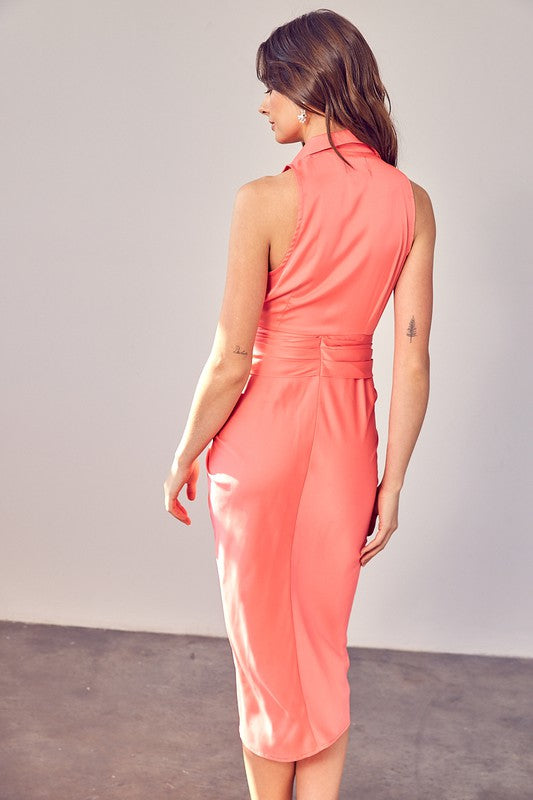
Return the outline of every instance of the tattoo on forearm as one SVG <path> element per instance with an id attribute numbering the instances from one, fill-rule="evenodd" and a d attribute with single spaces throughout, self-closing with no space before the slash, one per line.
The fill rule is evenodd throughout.
<path id="1" fill-rule="evenodd" d="M 417 335 L 417 331 L 415 323 L 415 319 L 413 315 L 410 321 L 408 327 L 406 334 L 406 335 L 410 337 L 410 341 L 411 343 L 413 337 Z"/>
<path id="2" fill-rule="evenodd" d="M 235 353 L 247 355 L 249 353 L 244 349 L 240 349 L 242 348 L 238 345 L 235 345 L 233 352 Z"/>

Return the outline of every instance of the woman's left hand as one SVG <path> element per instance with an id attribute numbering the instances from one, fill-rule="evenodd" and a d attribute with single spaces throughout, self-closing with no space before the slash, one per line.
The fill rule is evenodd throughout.
<path id="1" fill-rule="evenodd" d="M 200 468 L 199 458 L 197 458 L 189 465 L 181 465 L 174 463 L 168 476 L 164 483 L 165 499 L 165 506 L 166 510 L 179 520 L 190 526 L 191 522 L 187 511 L 178 499 L 179 493 L 184 485 L 187 484 L 187 498 L 192 501 L 196 496 L 196 489 Z"/>

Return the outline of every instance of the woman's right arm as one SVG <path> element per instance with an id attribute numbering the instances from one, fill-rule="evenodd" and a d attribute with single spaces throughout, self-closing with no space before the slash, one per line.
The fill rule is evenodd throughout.
<path id="1" fill-rule="evenodd" d="M 433 265 L 436 228 L 432 205 L 428 193 L 420 186 L 411 181 L 415 200 L 415 227 L 413 243 L 394 290 L 394 320 L 395 332 L 393 374 L 385 467 L 382 479 L 377 491 L 374 510 L 368 536 L 372 535 L 376 517 L 380 516 L 377 536 L 361 550 L 361 565 L 365 564 L 384 547 L 398 525 L 398 513 L 399 497 L 407 468 L 425 416 L 429 395 L 430 373 L 429 339 L 432 315 L 433 295 Z"/>

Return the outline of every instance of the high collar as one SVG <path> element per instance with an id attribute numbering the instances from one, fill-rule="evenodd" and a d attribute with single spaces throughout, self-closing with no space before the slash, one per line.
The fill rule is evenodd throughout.
<path id="1" fill-rule="evenodd" d="M 380 157 L 378 151 L 361 140 L 347 128 L 331 131 L 331 137 L 334 143 L 337 147 L 346 143 L 354 143 L 358 145 L 357 149 L 361 154 L 374 155 Z M 296 154 L 295 159 L 300 159 L 319 151 L 332 148 L 328 138 L 327 132 L 326 132 L 309 137 L 298 153 Z"/>

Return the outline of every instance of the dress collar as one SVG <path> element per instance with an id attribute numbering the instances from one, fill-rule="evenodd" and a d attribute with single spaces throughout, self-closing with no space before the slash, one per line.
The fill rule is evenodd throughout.
<path id="1" fill-rule="evenodd" d="M 347 128 L 331 131 L 331 136 L 335 146 L 342 145 L 346 143 L 356 143 L 361 154 L 380 156 L 377 150 L 361 140 Z M 326 132 L 309 137 L 294 159 L 299 159 L 316 152 L 326 149 L 332 149 Z"/>

